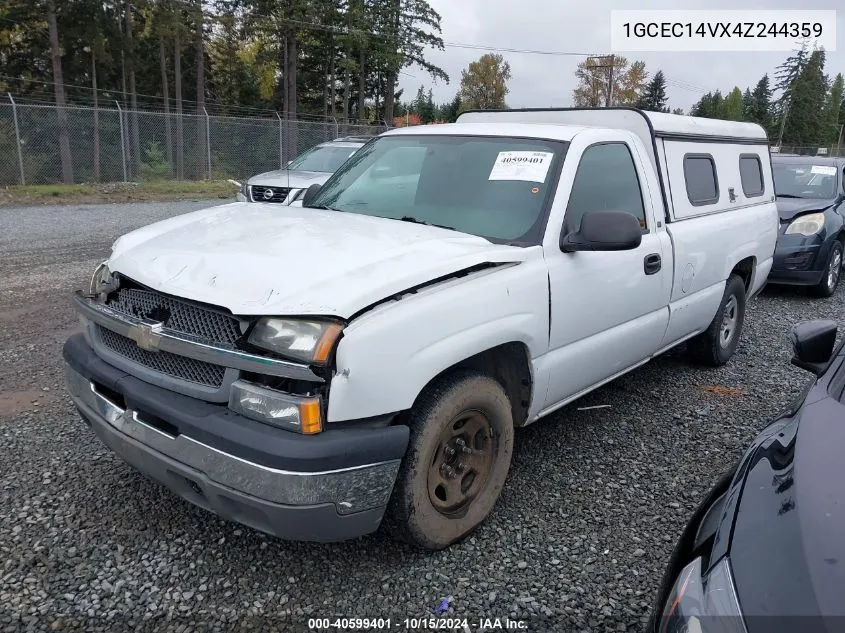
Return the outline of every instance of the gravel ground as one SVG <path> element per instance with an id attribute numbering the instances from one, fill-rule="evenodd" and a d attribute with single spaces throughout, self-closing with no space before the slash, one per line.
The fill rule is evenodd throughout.
<path id="1" fill-rule="evenodd" d="M 217 518 L 176 498 L 125 465 L 104 448 L 77 416 L 63 390 L 59 349 L 76 324 L 67 299 L 70 290 L 82 286 L 115 237 L 131 228 L 203 206 L 194 203 L 0 209 L 0 600 L 0 630 L 306 630 L 308 617 L 343 616 L 393 617 L 394 626 L 402 618 L 430 615 L 443 598 L 451 599 L 450 616 L 524 618 L 532 631 L 641 631 L 672 546 L 691 511 L 713 482 L 735 461 L 755 433 L 807 383 L 809 375 L 789 365 L 788 333 L 794 321 L 824 317 L 842 321 L 845 288 L 826 301 L 811 299 L 798 290 L 768 291 L 750 304 L 741 346 L 732 362 L 716 371 L 690 367 L 679 352 L 668 354 L 518 434 L 509 481 L 494 515 L 474 536 L 444 552 L 422 553 L 377 534 L 352 542 L 328 545 L 283 542 Z M 579 412 L 579 407 L 603 404 L 612 407 Z"/>

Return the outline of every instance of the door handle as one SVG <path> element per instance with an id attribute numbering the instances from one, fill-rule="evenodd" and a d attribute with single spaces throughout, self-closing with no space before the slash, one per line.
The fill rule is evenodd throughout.
<path id="1" fill-rule="evenodd" d="M 645 256 L 644 261 L 644 271 L 646 275 L 651 275 L 656 273 L 661 270 L 662 263 L 661 256 L 656 253 Z"/>

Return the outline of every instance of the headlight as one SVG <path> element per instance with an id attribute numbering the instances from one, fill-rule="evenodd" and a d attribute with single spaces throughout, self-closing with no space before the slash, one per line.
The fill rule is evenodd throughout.
<path id="1" fill-rule="evenodd" d="M 679 575 L 666 602 L 657 633 L 746 633 L 746 629 L 733 583 L 728 557 L 724 557 L 712 570 L 705 580 L 701 576 L 701 558 L 697 558 L 685 567 Z"/>
<path id="2" fill-rule="evenodd" d="M 290 319 L 269 317 L 259 320 L 253 329 L 248 340 L 254 345 L 277 353 L 284 356 L 311 363 L 322 364 L 326 363 L 343 328 L 340 323 L 329 321 Z"/>
<path id="3" fill-rule="evenodd" d="M 92 276 L 89 287 L 89 294 L 94 295 L 107 294 L 117 289 L 118 285 L 117 279 L 110 270 L 106 262 L 102 262 L 95 270 Z"/>
<path id="4" fill-rule="evenodd" d="M 241 194 L 245 197 L 247 201 L 251 201 L 251 198 L 249 188 L 250 190 L 250 185 L 246 183 L 244 183 L 241 187 L 241 191 L 240 189 Z"/>
<path id="5" fill-rule="evenodd" d="M 229 405 L 230 409 L 245 416 L 267 424 L 305 434 L 314 434 L 322 431 L 321 405 L 319 397 L 302 397 L 284 393 L 243 381 L 235 381 L 231 388 Z"/>
<path id="6" fill-rule="evenodd" d="M 825 221 L 824 213 L 814 213 L 800 216 L 791 222 L 784 234 L 799 234 L 807 236 L 815 235 L 823 228 Z"/>

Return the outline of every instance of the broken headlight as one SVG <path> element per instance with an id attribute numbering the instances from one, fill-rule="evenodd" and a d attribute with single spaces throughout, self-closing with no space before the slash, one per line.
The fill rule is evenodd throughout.
<path id="1" fill-rule="evenodd" d="M 89 288 L 90 295 L 102 296 L 106 295 L 116 290 L 119 284 L 117 277 L 111 272 L 106 262 L 102 262 L 95 270 L 92 276 Z"/>
<path id="2" fill-rule="evenodd" d="M 714 567 L 706 577 L 702 577 L 702 559 L 699 557 L 687 565 L 680 573 L 666 601 L 658 629 L 658 633 L 746 633 L 746 628 L 735 589 L 728 559 L 724 558 Z"/>
<path id="3" fill-rule="evenodd" d="M 343 328 L 342 324 L 334 321 L 308 320 L 269 317 L 258 320 L 249 337 L 249 342 L 254 345 L 290 358 L 311 363 L 323 364 L 327 362 Z"/>

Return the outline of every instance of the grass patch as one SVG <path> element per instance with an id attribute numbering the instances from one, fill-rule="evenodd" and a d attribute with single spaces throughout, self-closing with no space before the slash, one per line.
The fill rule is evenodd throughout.
<path id="1" fill-rule="evenodd" d="M 202 181 L 155 180 L 146 182 L 130 183 L 79 184 L 69 185 L 58 184 L 44 185 L 9 186 L 0 188 L 0 206 L 21 206 L 45 204 L 89 203 L 98 203 L 144 201 L 166 201 L 216 199 L 234 199 L 237 192 L 236 186 L 226 180 Z"/>

